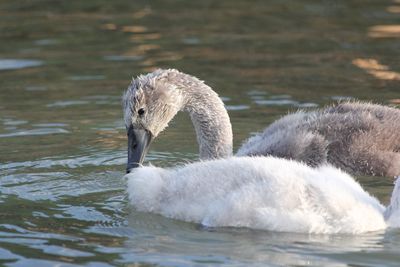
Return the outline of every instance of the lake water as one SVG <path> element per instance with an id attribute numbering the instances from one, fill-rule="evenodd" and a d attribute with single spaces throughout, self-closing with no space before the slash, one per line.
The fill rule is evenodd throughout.
<path id="1" fill-rule="evenodd" d="M 289 111 L 320 107 L 343 98 L 356 98 L 395 106 L 400 104 L 400 1 L 307 1 L 210 1 L 146 0 L 126 1 L 26 1 L 0 1 L 0 265 L 11 266 L 232 266 L 398 266 L 400 261 L 400 230 L 392 230 L 355 236 L 343 235 L 309 235 L 226 228 L 209 230 L 198 225 L 164 218 L 157 215 L 136 212 L 128 204 L 123 177 L 126 159 L 126 135 L 121 112 L 121 96 L 133 76 L 151 71 L 159 67 L 174 67 L 203 79 L 219 93 L 227 106 L 233 124 L 235 148 L 247 137 Z M 146 160 L 159 167 L 197 160 L 197 145 L 191 123 L 186 114 L 180 114 L 153 144 Z M 357 177 L 365 188 L 386 204 L 392 189 L 392 180 L 388 178 Z"/>

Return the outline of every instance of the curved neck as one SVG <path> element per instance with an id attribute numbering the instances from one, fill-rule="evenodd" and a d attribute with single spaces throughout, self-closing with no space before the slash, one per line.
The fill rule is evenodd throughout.
<path id="1" fill-rule="evenodd" d="M 184 105 L 183 110 L 188 111 L 195 129 L 199 146 L 200 158 L 205 159 L 220 158 L 232 156 L 233 138 L 232 129 L 228 113 L 227 112 L 222 101 L 217 94 L 208 86 L 196 78 L 190 76 L 192 81 L 188 84 L 189 86 L 182 87 L 182 89 L 184 100 Z"/>

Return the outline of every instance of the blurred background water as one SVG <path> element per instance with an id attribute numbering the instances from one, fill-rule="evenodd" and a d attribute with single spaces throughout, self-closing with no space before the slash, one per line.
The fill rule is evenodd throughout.
<path id="1" fill-rule="evenodd" d="M 281 265 L 304 266 L 398 266 L 400 259 L 400 231 L 393 230 L 356 236 L 335 236 L 276 233 L 243 229 L 205 229 L 197 225 L 167 219 L 157 215 L 139 213 L 129 207 L 125 193 L 124 173 L 126 157 L 126 135 L 122 119 L 120 100 L 132 77 L 162 67 L 174 67 L 203 79 L 219 93 L 226 105 L 232 121 L 236 148 L 247 137 L 288 112 L 301 108 L 317 108 L 344 98 L 354 98 L 396 106 L 400 105 L 400 1 L 361 0 L 282 1 L 208 0 L 200 1 L 176 0 L 132 1 L 124 0 L 60 1 L 40 0 L 1 0 L 0 8 L 0 266 L 120 266 L 124 265 L 137 266 L 274 266 Z M 153 144 L 147 159 L 159 167 L 197 160 L 197 145 L 191 123 L 186 114 L 180 114 L 170 126 Z M 389 178 L 357 177 L 365 188 L 387 204 L 393 181 Z"/>

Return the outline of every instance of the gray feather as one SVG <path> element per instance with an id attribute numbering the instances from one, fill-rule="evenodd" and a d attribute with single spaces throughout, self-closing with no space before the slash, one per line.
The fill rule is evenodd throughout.
<path id="1" fill-rule="evenodd" d="M 328 162 L 344 170 L 354 174 L 381 176 L 394 176 L 400 174 L 400 110 L 376 104 L 357 102 L 344 102 L 336 105 L 308 113 L 301 111 L 285 116 L 268 127 L 261 133 L 247 140 L 238 151 L 237 155 L 273 155 L 302 161 L 313 167 Z"/>

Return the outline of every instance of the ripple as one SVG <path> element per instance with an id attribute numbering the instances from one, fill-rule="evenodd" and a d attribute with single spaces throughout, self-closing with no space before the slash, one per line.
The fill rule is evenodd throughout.
<path id="1" fill-rule="evenodd" d="M 81 221 L 100 222 L 111 222 L 112 218 L 98 211 L 93 207 L 77 206 L 67 206 L 69 207 L 64 207 L 59 210 L 61 210 L 63 214 L 55 214 L 54 217 L 59 219 L 70 218 L 76 219 Z"/>
<path id="2" fill-rule="evenodd" d="M 104 95 L 94 95 L 90 96 L 86 96 L 82 97 L 82 99 L 91 100 L 115 100 L 120 101 L 121 97 L 120 96 Z"/>
<path id="3" fill-rule="evenodd" d="M 40 46 L 47 46 L 51 45 L 58 44 L 58 41 L 54 39 L 42 39 L 34 41 L 34 44 Z"/>
<path id="4" fill-rule="evenodd" d="M 295 106 L 299 104 L 299 102 L 297 101 L 292 100 L 288 99 L 271 99 L 267 100 L 255 100 L 254 102 L 259 105 L 265 105 L 269 106 L 274 105 L 281 106 L 286 105 L 290 105 Z"/>
<path id="5" fill-rule="evenodd" d="M 75 180 L 73 176 L 63 173 L 52 172 L 54 173 L 20 174 L 6 176 L 5 181 L 0 184 L 0 191 L 1 195 L 12 195 L 16 196 L 20 199 L 35 201 L 47 200 L 52 202 L 57 201 L 62 198 L 72 197 L 76 197 L 89 194 L 98 193 L 104 194 L 106 192 L 124 189 L 124 181 L 122 178 L 122 172 L 108 172 L 99 174 L 95 173 L 87 176 L 83 179 Z M 19 177 L 22 181 L 17 181 Z"/>
<path id="6" fill-rule="evenodd" d="M 302 102 L 291 99 L 293 98 L 289 95 L 284 94 L 280 95 L 273 95 L 266 99 L 264 94 L 259 94 L 258 92 L 250 95 L 250 97 L 254 103 L 258 105 L 267 106 L 291 106 L 299 108 L 307 108 L 318 107 L 319 105 L 315 103 L 311 102 Z"/>
<path id="7" fill-rule="evenodd" d="M 74 81 L 82 81 L 99 80 L 104 80 L 105 78 L 105 76 L 103 75 L 74 75 L 76 76 L 71 76 L 67 79 Z"/>
<path id="8" fill-rule="evenodd" d="M 26 237 L 20 238 L 16 238 L 14 237 L 10 238 L 6 238 L 2 237 L 0 240 L 2 241 L 0 242 L 16 244 L 22 245 L 20 244 L 31 246 L 29 245 L 41 244 L 45 244 L 46 242 L 47 241 L 42 239 L 24 238 Z"/>
<path id="9" fill-rule="evenodd" d="M 0 181 L 0 186 L 9 186 L 14 185 L 29 184 L 34 183 L 37 181 L 42 180 L 45 178 L 47 180 L 51 179 L 51 177 L 57 177 L 57 179 L 66 178 L 70 176 L 71 175 L 65 172 L 48 172 L 46 173 L 41 173 L 19 174 L 14 174 L 3 176 Z"/>
<path id="10" fill-rule="evenodd" d="M 37 211 L 33 211 L 32 214 L 33 217 L 49 218 L 51 217 L 46 214 L 42 212 Z"/>
<path id="11" fill-rule="evenodd" d="M 15 254 L 10 251 L 3 248 L 0 248 L 0 258 L 1 260 L 5 260 L 18 259 L 23 257 L 20 256 Z"/>
<path id="12" fill-rule="evenodd" d="M 33 126 L 38 127 L 65 127 L 70 125 L 63 123 L 41 123 L 39 124 L 33 124 Z"/>
<path id="13" fill-rule="evenodd" d="M 18 226 L 9 224 L 0 224 L 0 241 L 4 241 L 4 238 L 9 238 L 10 240 L 13 238 L 21 238 L 30 239 L 26 242 L 33 243 L 42 243 L 46 242 L 50 239 L 53 239 L 67 241 L 81 241 L 84 239 L 77 237 L 75 237 L 63 234 L 53 233 L 49 233 L 39 232 L 28 230 Z M 33 239 L 35 241 L 29 241 Z"/>
<path id="14" fill-rule="evenodd" d="M 335 96 L 331 96 L 330 99 L 336 101 L 343 101 L 354 100 L 354 97 L 349 96 L 345 96 L 337 95 Z"/>
<path id="15" fill-rule="evenodd" d="M 34 92 L 37 91 L 46 91 L 47 89 L 47 87 L 45 86 L 26 86 L 25 89 L 26 91 L 30 91 Z"/>
<path id="16" fill-rule="evenodd" d="M 12 126 L 16 126 L 28 123 L 28 121 L 24 120 L 17 120 L 9 119 L 5 119 L 4 121 L 3 119 L 3 124 L 6 125 Z"/>
<path id="17" fill-rule="evenodd" d="M 121 30 L 124 32 L 135 33 L 143 33 L 148 32 L 148 31 L 147 27 L 138 25 L 133 25 L 129 26 L 123 26 Z"/>
<path id="18" fill-rule="evenodd" d="M 39 245 L 35 245 L 30 247 L 38 249 L 45 253 L 55 255 L 70 257 L 89 257 L 94 256 L 94 254 L 89 252 L 81 251 L 60 246 L 52 245 L 47 245 L 43 246 Z"/>
<path id="19" fill-rule="evenodd" d="M 186 44 L 187 45 L 197 45 L 201 43 L 200 39 L 196 37 L 187 37 L 182 39 L 182 43 Z"/>
<path id="20" fill-rule="evenodd" d="M 232 100 L 230 99 L 232 98 L 224 96 L 220 96 L 220 98 L 223 102 L 227 102 Z"/>
<path id="21" fill-rule="evenodd" d="M 250 108 L 248 105 L 227 105 L 224 107 L 228 110 L 235 111 L 246 110 Z"/>
<path id="22" fill-rule="evenodd" d="M 306 102 L 304 103 L 300 103 L 297 105 L 296 106 L 300 108 L 314 108 L 320 106 L 316 103 L 310 102 Z"/>
<path id="23" fill-rule="evenodd" d="M 7 266 L 12 267 L 21 267 L 30 266 L 51 267 L 58 266 L 67 267 L 72 267 L 83 266 L 83 265 L 72 264 L 70 263 L 66 263 L 62 261 L 55 261 L 47 260 L 35 259 L 21 258 L 21 259 L 17 261 L 12 263 L 8 263 Z M 108 264 L 100 262 L 91 262 L 84 265 L 86 267 L 106 267 L 113 266 Z"/>
<path id="24" fill-rule="evenodd" d="M 0 171 L 8 172 L 17 170 L 21 171 L 28 168 L 32 168 L 39 169 L 57 167 L 64 167 L 72 169 L 88 166 L 107 166 L 126 165 L 126 150 L 122 151 L 107 151 L 99 152 L 89 155 L 85 155 L 59 159 L 55 158 L 45 158 L 33 161 L 25 161 L 0 164 Z M 161 160 L 174 162 L 197 158 L 199 156 L 195 153 L 170 152 L 156 151 L 150 151 L 146 157 L 146 161 L 154 161 Z"/>
<path id="25" fill-rule="evenodd" d="M 258 90 L 251 90 L 246 93 L 250 96 L 264 96 L 268 94 L 267 92 Z"/>
<path id="26" fill-rule="evenodd" d="M 51 104 L 47 104 L 46 107 L 66 107 L 76 105 L 84 105 L 89 103 L 88 101 L 82 100 L 70 100 L 68 101 L 57 101 Z"/>
<path id="27" fill-rule="evenodd" d="M 14 195 L 18 196 L 18 198 L 37 201 L 40 200 L 49 200 L 54 201 L 58 199 L 59 193 L 56 192 L 55 188 L 60 187 L 59 185 L 62 178 L 59 179 L 56 175 L 54 176 L 41 176 L 38 174 L 36 175 L 28 174 L 24 176 L 20 175 L 15 177 L 23 177 L 22 182 L 16 181 L 12 178 L 7 179 L 8 184 L 6 180 L 4 184 L 0 187 L 0 191 L 2 195 Z M 29 181 L 30 177 L 33 180 Z"/>
<path id="28" fill-rule="evenodd" d="M 45 158 L 38 160 L 33 161 L 13 162 L 2 164 L 0 164 L 0 170 L 5 170 L 9 171 L 15 169 L 22 170 L 26 168 L 49 168 L 57 166 L 66 167 L 72 169 L 87 166 L 103 166 L 118 165 L 122 165 L 126 163 L 126 158 L 125 151 L 108 151 L 104 152 L 98 153 L 92 155 L 88 155 L 65 158 L 60 159 L 54 158 Z"/>
<path id="29" fill-rule="evenodd" d="M 12 133 L 0 134 L 0 138 L 10 137 L 29 136 L 45 135 L 54 134 L 62 134 L 69 133 L 69 131 L 61 128 L 42 128 L 38 129 L 24 130 Z"/>
<path id="30" fill-rule="evenodd" d="M 34 67 L 43 65 L 43 62 L 38 60 L 34 60 L 16 59 L 0 59 L 0 70 L 12 70 L 26 68 L 30 67 Z"/>
<path id="31" fill-rule="evenodd" d="M 143 57 L 145 56 L 134 55 L 136 56 L 120 55 L 110 55 L 108 56 L 104 56 L 103 58 L 108 61 L 139 61 L 145 58 Z"/>

